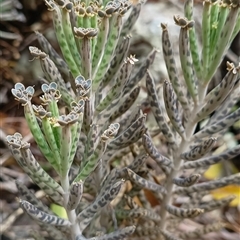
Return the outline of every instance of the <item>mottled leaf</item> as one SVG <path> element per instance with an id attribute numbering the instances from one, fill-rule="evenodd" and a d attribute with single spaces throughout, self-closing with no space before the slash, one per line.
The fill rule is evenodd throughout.
<path id="1" fill-rule="evenodd" d="M 155 84 L 153 79 L 149 73 L 148 71 L 147 73 L 146 82 L 146 86 L 150 102 L 151 108 L 152 111 L 156 121 L 161 131 L 162 131 L 168 142 L 170 144 L 174 146 L 176 143 L 176 141 L 171 129 L 169 125 L 164 117 L 164 112 L 163 108 L 160 104 L 157 96 Z"/>
<path id="2" fill-rule="evenodd" d="M 217 180 L 200 183 L 194 185 L 187 188 L 177 188 L 174 192 L 174 193 L 179 194 L 184 194 L 196 192 L 207 191 L 216 189 L 232 184 L 239 184 L 240 180 L 240 173 L 238 173 L 227 177 L 223 177 L 223 178 Z"/>
<path id="3" fill-rule="evenodd" d="M 217 139 L 215 138 L 209 138 L 201 143 L 200 145 L 194 146 L 187 152 L 185 152 L 180 155 L 182 159 L 190 161 L 198 159 L 202 157 L 208 153 L 210 151 L 211 151 L 215 144 Z"/>
<path id="4" fill-rule="evenodd" d="M 77 218 L 80 223 L 80 229 L 83 230 L 87 227 L 94 216 L 97 212 L 98 211 L 109 203 L 116 197 L 119 192 L 124 181 L 122 180 L 117 182 L 106 192 L 101 191 L 101 193 L 94 202 L 85 209 L 79 214 Z"/>
<path id="5" fill-rule="evenodd" d="M 144 62 L 139 66 L 139 70 L 133 75 L 131 77 L 124 89 L 123 91 L 124 93 L 125 94 L 132 90 L 143 78 L 145 75 L 148 69 L 153 62 L 155 58 L 157 51 L 154 49 L 148 56 Z"/>
<path id="6" fill-rule="evenodd" d="M 116 231 L 108 234 L 106 234 L 102 236 L 91 238 L 89 239 L 92 240 L 121 240 L 125 238 L 134 233 L 136 227 L 134 226 L 129 226 L 131 227 L 126 227 L 122 229 Z"/>
<path id="7" fill-rule="evenodd" d="M 69 200 L 67 205 L 67 209 L 70 210 L 75 210 L 78 205 L 82 197 L 83 189 L 83 182 L 81 181 L 79 182 L 73 182 L 71 185 L 70 189 Z"/>
<path id="8" fill-rule="evenodd" d="M 196 174 L 194 174 L 190 176 L 185 178 L 175 178 L 173 179 L 173 183 L 177 185 L 178 186 L 184 187 L 188 187 L 194 184 L 198 181 L 201 176 L 202 175 Z"/>
<path id="9" fill-rule="evenodd" d="M 193 135 L 193 139 L 198 139 L 206 137 L 211 136 L 221 131 L 226 129 L 231 126 L 237 121 L 239 120 L 240 116 L 240 108 L 238 108 L 238 109 L 225 117 L 226 118 L 221 119 L 215 123 L 206 126 L 201 130 L 195 134 Z"/>
<path id="10" fill-rule="evenodd" d="M 184 126 L 183 128 L 181 117 L 179 113 L 178 106 L 178 101 L 176 96 L 173 90 L 171 85 L 168 81 L 164 81 L 163 93 L 166 111 L 171 122 L 175 129 L 180 135 L 184 140 L 186 138 L 185 131 Z"/>
<path id="11" fill-rule="evenodd" d="M 186 233 L 180 233 L 180 235 L 179 236 L 183 239 L 192 239 L 202 237 L 203 235 L 211 232 L 215 232 L 220 230 L 223 226 L 223 224 L 219 222 L 216 222 L 218 223 L 208 224 L 206 226 L 199 228 L 199 227 L 194 231 L 190 231 Z"/>
<path id="12" fill-rule="evenodd" d="M 168 73 L 169 78 L 172 84 L 174 90 L 177 96 L 179 101 L 186 112 L 189 112 L 188 101 L 186 94 L 186 89 L 184 83 L 181 82 L 181 78 L 179 78 L 179 75 L 177 71 L 177 68 L 173 54 L 173 51 L 169 37 L 168 29 L 166 24 L 161 24 L 162 30 L 162 47 L 164 59 Z"/>
<path id="13" fill-rule="evenodd" d="M 71 224 L 68 220 L 57 217 L 58 216 L 51 215 L 40 210 L 30 203 L 24 200 L 20 200 L 20 206 L 34 219 L 44 223 L 56 226 L 70 226 Z"/>
<path id="14" fill-rule="evenodd" d="M 199 208 L 188 209 L 180 208 L 169 205 L 168 204 L 166 209 L 167 211 L 175 216 L 182 218 L 192 218 L 197 216 L 204 212 L 205 211 Z"/>
<path id="15" fill-rule="evenodd" d="M 139 140 L 146 130 L 145 124 L 146 116 L 144 115 L 142 115 L 135 121 L 123 132 L 112 141 L 108 146 L 108 150 L 117 149 L 123 148 L 128 146 L 134 143 Z"/>
<path id="16" fill-rule="evenodd" d="M 166 193 L 166 191 L 164 187 L 160 185 L 153 182 L 147 180 L 141 177 L 135 173 L 131 170 L 127 168 L 128 175 L 131 181 L 133 181 L 133 183 L 143 188 L 145 188 L 153 191 L 162 193 Z"/>

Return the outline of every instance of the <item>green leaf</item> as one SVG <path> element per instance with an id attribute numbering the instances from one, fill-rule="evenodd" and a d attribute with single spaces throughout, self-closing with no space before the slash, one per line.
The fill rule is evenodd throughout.
<path id="1" fill-rule="evenodd" d="M 56 204 L 52 203 L 50 206 L 50 208 L 52 211 L 54 213 L 58 216 L 64 219 L 68 219 L 68 218 L 65 208 Z"/>

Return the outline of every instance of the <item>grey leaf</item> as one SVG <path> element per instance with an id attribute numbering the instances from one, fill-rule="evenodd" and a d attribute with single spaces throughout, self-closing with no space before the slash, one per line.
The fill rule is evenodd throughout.
<path id="1" fill-rule="evenodd" d="M 187 162 L 183 164 L 183 168 L 186 169 L 196 168 L 205 167 L 210 165 L 215 164 L 221 161 L 228 160 L 232 159 L 233 158 L 239 154 L 240 149 L 240 145 L 238 145 L 232 149 L 226 151 L 217 155 L 215 155 L 207 157 L 197 160 L 193 162 Z"/>
<path id="2" fill-rule="evenodd" d="M 210 138 L 201 143 L 201 145 L 194 146 L 190 151 L 180 154 L 182 159 L 190 161 L 198 159 L 202 157 L 209 152 L 213 148 L 215 144 L 217 139 L 215 138 Z"/>
<path id="3" fill-rule="evenodd" d="M 39 221 L 43 223 L 45 223 L 56 226 L 70 226 L 71 224 L 68 220 L 52 215 L 44 212 L 40 210 L 36 207 L 30 203 L 24 200 L 20 200 L 20 205 L 30 216 Z"/>
<path id="4" fill-rule="evenodd" d="M 180 208 L 169 205 L 167 205 L 167 211 L 175 216 L 182 218 L 192 218 L 197 216 L 204 212 L 205 211 L 199 208 L 188 209 Z"/>
<path id="5" fill-rule="evenodd" d="M 174 192 L 174 193 L 179 194 L 184 194 L 191 193 L 195 192 L 208 191 L 220 188 L 232 184 L 239 184 L 240 180 L 240 173 L 239 173 L 226 177 L 224 177 L 220 179 L 207 182 L 200 183 L 189 187 L 187 188 L 177 188 Z"/>
<path id="6" fill-rule="evenodd" d="M 173 179 L 173 183 L 177 185 L 178 186 L 184 187 L 188 187 L 194 184 L 198 181 L 201 176 L 202 175 L 196 174 L 194 174 L 186 178 L 175 178 Z"/>
<path id="7" fill-rule="evenodd" d="M 141 177 L 135 173 L 131 170 L 127 168 L 128 175 L 131 181 L 135 184 L 143 188 L 145 188 L 151 190 L 155 192 L 166 193 L 166 191 L 164 187 L 160 185 L 153 182 L 147 180 Z"/>

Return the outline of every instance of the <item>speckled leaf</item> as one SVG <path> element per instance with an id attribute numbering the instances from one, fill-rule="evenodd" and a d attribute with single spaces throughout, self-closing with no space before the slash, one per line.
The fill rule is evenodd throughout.
<path id="1" fill-rule="evenodd" d="M 98 25 L 99 29 L 99 32 L 97 36 L 97 44 L 95 45 L 95 49 L 93 58 L 92 59 L 93 79 L 94 79 L 100 65 L 101 61 L 103 57 L 104 51 L 106 47 L 108 34 L 109 32 L 109 18 L 107 17 L 105 17 L 100 20 L 100 24 Z"/>
<path id="2" fill-rule="evenodd" d="M 141 177 L 132 171 L 133 170 L 127 169 L 128 175 L 131 181 L 138 186 L 139 186 L 146 189 L 151 190 L 155 192 L 166 193 L 166 191 L 164 187 L 160 185 L 153 182 L 147 180 Z"/>
<path id="3" fill-rule="evenodd" d="M 171 85 L 168 81 L 164 81 L 163 93 L 166 111 L 171 122 L 175 129 L 184 140 L 186 138 L 185 131 L 184 126 L 183 128 L 182 122 L 178 109 L 178 101 L 176 96 L 173 90 Z"/>
<path id="4" fill-rule="evenodd" d="M 138 172 L 141 167 L 146 161 L 146 160 L 148 157 L 148 155 L 146 154 L 140 154 L 142 155 L 138 155 L 136 158 L 135 156 L 134 160 L 126 167 L 135 172 Z"/>
<path id="5" fill-rule="evenodd" d="M 175 61 L 173 53 L 172 45 L 170 41 L 168 32 L 167 25 L 163 24 L 161 24 L 162 28 L 162 47 L 164 59 L 168 73 L 169 78 L 172 84 L 174 90 L 178 98 L 178 99 L 182 106 L 185 111 L 188 112 L 189 110 L 188 102 L 185 85 L 181 82 L 181 78 L 179 78 L 179 75 L 177 71 L 177 67 Z"/>
<path id="6" fill-rule="evenodd" d="M 119 73 L 117 76 L 115 83 L 112 88 L 110 88 L 106 96 L 99 104 L 96 108 L 96 112 L 97 111 L 101 112 L 103 110 L 115 99 L 119 98 L 121 94 L 122 90 L 129 78 L 132 70 L 132 62 L 131 64 L 130 60 L 126 60 L 126 61 L 121 68 Z"/>
<path id="7" fill-rule="evenodd" d="M 196 184 L 187 188 L 180 188 L 180 187 L 175 190 L 174 193 L 179 194 L 186 194 L 196 192 L 207 191 L 217 189 L 232 184 L 239 184 L 240 180 L 240 173 L 238 173 L 230 176 L 224 177 L 220 179 Z"/>
<path id="8" fill-rule="evenodd" d="M 187 162 L 183 164 L 183 168 L 186 169 L 197 168 L 209 166 L 213 164 L 215 164 L 221 161 L 227 160 L 226 161 L 231 159 L 238 155 L 240 150 L 240 145 L 237 145 L 237 146 L 231 149 L 221 153 L 220 154 L 207 157 L 191 162 Z"/>
<path id="9" fill-rule="evenodd" d="M 114 168 L 110 171 L 110 173 L 104 176 L 103 174 L 103 179 L 101 183 L 101 189 L 104 189 L 104 191 L 108 191 L 116 182 L 120 177 L 119 173 L 120 171 L 118 169 Z"/>
<path id="10" fill-rule="evenodd" d="M 70 12 L 73 11 L 73 4 L 69 2 L 68 1 L 67 7 L 68 5 L 68 9 L 67 10 L 66 5 L 62 8 L 61 9 L 62 20 L 61 21 L 64 34 L 66 40 L 68 45 L 68 49 L 69 49 L 73 59 L 79 71 L 79 75 L 81 74 L 80 72 L 82 68 L 81 61 L 82 59 L 80 58 L 84 56 L 80 55 L 76 44 L 75 39 L 72 28 L 71 23 L 70 16 Z M 54 19 L 54 21 L 57 21 L 57 19 Z M 56 30 L 59 31 L 59 28 Z M 62 39 L 60 40 L 63 41 Z M 64 37 L 60 37 L 62 38 Z M 58 39 L 58 36 L 57 37 Z M 59 39 L 58 40 L 59 42 Z"/>
<path id="11" fill-rule="evenodd" d="M 92 110 L 93 112 L 92 107 L 90 101 L 87 97 L 85 100 L 84 114 L 83 117 L 82 131 L 87 135 L 90 130 L 90 127 L 92 123 Z"/>
<path id="12" fill-rule="evenodd" d="M 180 31 L 179 40 L 179 50 L 180 60 L 184 78 L 189 92 L 192 97 L 194 102 L 197 103 L 198 101 L 198 86 L 195 78 L 194 71 L 192 65 L 192 61 L 189 43 L 189 31 L 192 26 L 193 22 L 193 21 L 189 22 L 180 17 L 179 18 L 175 16 L 174 20 L 175 20 L 176 24 L 177 24 L 181 27 Z M 183 24 L 182 22 L 181 20 L 183 20 Z"/>
<path id="13" fill-rule="evenodd" d="M 93 82 L 93 91 L 97 91 L 96 90 L 98 87 L 100 82 L 107 71 L 107 70 L 109 67 L 110 62 L 114 54 L 114 53 L 117 43 L 120 34 L 120 30 L 122 23 L 122 16 L 115 14 L 111 17 L 110 22 L 110 26 L 107 44 L 105 49 L 103 57 L 101 61 L 97 72 Z"/>
<path id="14" fill-rule="evenodd" d="M 222 23 L 224 23 L 226 19 L 227 15 L 228 10 L 227 10 L 228 7 L 225 5 L 224 7 L 223 4 L 219 4 L 219 2 L 215 1 L 217 2 L 212 2 L 210 12 L 210 44 L 209 49 L 210 47 L 210 53 L 209 51 L 210 56 L 213 54 L 216 43 L 219 39 L 218 40 L 219 36 L 218 34 L 221 33 L 222 27 L 223 27 Z M 222 10 L 224 9 L 225 7 L 225 10 Z"/>
<path id="15" fill-rule="evenodd" d="M 77 54 L 80 54 L 82 58 L 81 62 L 82 66 L 82 70 L 81 71 L 83 75 L 86 79 L 91 78 L 92 78 L 92 57 L 91 50 L 92 52 L 91 45 L 91 41 L 93 40 L 87 37 L 83 37 L 85 38 L 79 39 L 79 48 L 80 52 Z"/>
<path id="16" fill-rule="evenodd" d="M 202 24 L 202 40 L 203 44 L 202 51 L 202 56 L 203 72 L 205 75 L 209 71 L 210 59 L 210 43 L 211 39 L 210 38 L 211 32 L 211 28 L 212 26 L 210 25 L 211 15 L 210 17 L 211 9 L 211 3 L 210 1 L 206 1 L 203 3 L 203 7 Z"/>
<path id="17" fill-rule="evenodd" d="M 189 32 L 190 48 L 193 62 L 194 68 L 196 72 L 198 79 L 202 79 L 202 65 L 199 54 L 200 52 L 200 50 L 198 44 L 198 39 L 196 33 L 194 25 L 193 28 L 191 28 Z M 193 17 L 193 0 L 186 0 L 185 3 L 184 7 L 185 17 L 189 20 L 194 20 Z M 213 18 L 213 14 L 211 14 L 211 19 L 212 20 L 214 24 L 215 20 L 212 19 Z M 213 26 L 212 24 L 211 26 Z"/>
<path id="18" fill-rule="evenodd" d="M 15 183 L 16 183 L 17 188 L 20 195 L 20 198 L 29 202 L 32 204 L 40 210 L 50 214 L 52 214 L 51 210 L 45 205 L 44 205 L 40 199 L 37 199 L 33 192 L 26 187 L 23 183 L 17 180 Z"/>
<path id="19" fill-rule="evenodd" d="M 126 37 L 126 36 L 131 30 L 138 18 L 141 10 L 142 4 L 143 3 L 138 3 L 132 6 L 131 14 L 130 12 L 129 16 L 124 23 L 121 31 L 121 37 Z"/>
<path id="20" fill-rule="evenodd" d="M 209 123 L 210 125 L 217 122 L 217 121 L 222 119 L 230 113 L 231 113 L 232 110 L 234 105 L 236 104 L 239 99 L 239 92 L 240 82 L 238 82 L 234 87 L 234 88 L 222 104 L 217 108 L 215 112 L 210 119 Z"/>
<path id="21" fill-rule="evenodd" d="M 44 212 L 40 210 L 30 203 L 24 200 L 20 200 L 20 206 L 34 219 L 44 223 L 56 226 L 70 226 L 71 224 L 68 220 L 64 219 L 58 217 Z"/>
<path id="22" fill-rule="evenodd" d="M 91 238 L 88 240 L 120 240 L 124 239 L 129 236 L 133 234 L 136 228 L 135 226 L 129 226 L 131 227 L 126 227 L 122 229 L 112 232 L 113 233 L 106 234 L 102 236 Z"/>
<path id="23" fill-rule="evenodd" d="M 39 58 L 40 58 L 40 61 L 42 69 L 49 83 L 54 82 L 58 84 L 60 91 L 62 95 L 62 99 L 70 106 L 70 104 L 73 100 L 72 93 L 67 90 L 66 85 L 58 69 L 54 63 L 45 53 L 40 51 L 38 48 L 30 46 L 29 48 L 30 52 L 34 57 Z"/>
<path id="24" fill-rule="evenodd" d="M 30 149 L 21 148 L 19 153 L 24 159 L 27 166 L 30 170 L 32 172 L 33 180 L 34 182 L 34 179 L 39 179 L 39 181 L 53 190 L 51 191 L 57 192 L 60 194 L 64 194 L 64 192 L 61 186 L 45 172 L 43 168 L 38 163 L 30 150 Z M 17 149 L 16 149 L 12 151 L 14 151 L 16 156 Z"/>
<path id="25" fill-rule="evenodd" d="M 70 125 L 67 125 L 62 127 L 62 135 L 60 145 L 61 145 L 60 149 L 61 161 L 61 175 L 63 176 L 67 175 L 70 168 L 69 163 L 70 158 L 70 154 L 72 142 L 71 129 Z"/>
<path id="26" fill-rule="evenodd" d="M 208 224 L 203 227 L 199 227 L 194 231 L 190 231 L 186 233 L 180 233 L 179 237 L 181 237 L 183 239 L 195 239 L 201 237 L 205 234 L 212 232 L 214 232 L 218 231 L 223 228 L 223 224 L 219 222 L 211 224 Z"/>
<path id="27" fill-rule="evenodd" d="M 205 126 L 204 128 L 195 134 L 193 135 L 193 139 L 198 139 L 206 137 L 211 136 L 221 131 L 226 129 L 231 126 L 237 121 L 239 120 L 240 116 L 240 108 L 238 108 L 238 109 L 227 116 L 225 118 L 221 119 L 215 123 L 210 125 Z"/>
<path id="28" fill-rule="evenodd" d="M 105 130 L 101 136 L 101 141 L 99 142 L 97 147 L 94 152 L 89 158 L 87 162 L 78 175 L 75 179 L 74 181 L 77 182 L 81 180 L 84 181 L 95 168 L 96 167 L 99 160 L 102 159 L 104 153 L 106 149 L 108 142 L 112 140 L 116 135 L 118 131 L 119 127 L 119 124 L 117 123 L 113 123 L 115 124 L 112 124 Z"/>
<path id="29" fill-rule="evenodd" d="M 159 221 L 160 219 L 159 215 L 158 215 L 152 211 L 151 211 L 147 209 L 141 208 L 138 208 L 134 209 L 118 209 L 115 211 L 118 218 L 121 219 L 133 219 L 143 217 L 150 220 Z"/>
<path id="30" fill-rule="evenodd" d="M 58 126 L 54 127 L 53 126 L 50 121 L 51 119 L 48 117 L 44 117 L 42 120 L 42 129 L 47 142 L 50 148 L 54 155 L 54 157 L 58 165 L 60 165 L 61 158 L 58 145 L 57 144 L 58 140 L 61 140 L 59 139 L 55 139 L 56 134 L 55 136 L 53 129 L 57 130 Z M 55 133 L 57 132 L 56 130 Z M 58 135 L 57 137 L 59 137 Z"/>
<path id="31" fill-rule="evenodd" d="M 185 178 L 175 178 L 173 179 L 173 183 L 177 185 L 177 186 L 184 187 L 188 187 L 194 184 L 200 179 L 201 175 L 199 174 L 194 174 L 190 176 Z"/>
<path id="32" fill-rule="evenodd" d="M 143 145 L 146 151 L 149 155 L 159 166 L 159 167 L 164 168 L 162 169 L 167 172 L 170 170 L 167 168 L 172 168 L 173 166 L 173 162 L 169 159 L 161 154 L 159 152 L 155 146 L 153 145 L 152 141 L 148 135 L 146 134 L 144 134 L 142 138 Z"/>
<path id="33" fill-rule="evenodd" d="M 92 155 L 88 158 L 86 163 L 82 169 L 81 168 L 80 172 L 74 180 L 74 182 L 77 182 L 81 180 L 84 181 L 95 168 L 99 159 L 101 159 L 102 156 L 105 151 L 106 147 L 106 143 L 101 141 L 100 141 L 97 147 Z"/>
<path id="34" fill-rule="evenodd" d="M 58 54 L 53 48 L 46 38 L 40 33 L 36 31 L 36 33 L 35 31 L 39 43 L 43 51 L 45 52 L 49 55 L 50 59 L 52 59 L 61 73 L 63 73 L 67 76 L 69 75 L 70 71 L 67 64 L 66 63 Z"/>
<path id="35" fill-rule="evenodd" d="M 81 130 L 83 119 L 83 114 L 81 113 L 80 112 L 78 122 L 72 126 L 71 127 L 71 145 L 69 159 L 68 164 L 69 168 L 71 166 L 78 147 L 80 135 L 81 135 Z"/>
<path id="36" fill-rule="evenodd" d="M 53 153 L 49 147 L 42 132 L 40 128 L 37 120 L 32 108 L 31 103 L 28 103 L 28 104 L 24 106 L 24 111 L 25 117 L 27 121 L 29 127 L 39 148 L 43 154 L 49 162 L 54 169 L 59 173 L 60 169 L 58 164 L 53 154 Z"/>
<path id="37" fill-rule="evenodd" d="M 123 115 L 134 103 L 138 96 L 140 91 L 140 87 L 135 87 L 130 93 L 126 95 L 122 98 L 121 97 L 120 101 L 118 105 L 117 104 L 118 108 L 114 109 L 115 111 L 111 113 L 110 121 L 114 121 L 117 118 Z M 133 122 L 134 119 L 136 119 L 135 117 L 139 115 L 140 114 L 131 114 L 128 119 L 127 117 L 125 122 L 123 119 L 125 126 L 129 126 L 129 124 Z M 134 110 L 132 110 L 133 113 L 135 109 L 139 112 L 139 108 L 134 108 Z M 121 123 L 120 126 L 122 126 Z"/>
<path id="38" fill-rule="evenodd" d="M 139 70 L 133 75 L 131 77 L 124 89 L 124 94 L 128 93 L 130 91 L 142 80 L 151 64 L 152 64 L 155 58 L 157 51 L 154 49 L 148 56 L 143 63 L 139 66 Z"/>
<path id="39" fill-rule="evenodd" d="M 59 7 L 54 3 L 55 4 L 52 4 L 53 19 L 54 27 L 57 39 L 64 57 L 73 76 L 75 79 L 79 74 L 80 76 L 80 70 L 72 55 L 71 51 L 67 42 L 67 38 L 65 35 L 63 27 L 63 21 L 61 11 Z"/>
<path id="40" fill-rule="evenodd" d="M 150 102 L 151 108 L 152 111 L 156 121 L 160 129 L 161 130 L 168 141 L 168 143 L 174 146 L 176 142 L 176 140 L 173 134 L 171 129 L 170 129 L 169 125 L 164 117 L 164 112 L 162 107 L 159 102 L 157 95 L 155 84 L 153 79 L 149 73 L 148 71 L 147 73 L 146 82 L 146 86 Z"/>
<path id="41" fill-rule="evenodd" d="M 119 132 L 122 132 L 126 130 L 134 121 L 140 117 L 142 113 L 141 109 L 136 107 L 137 108 L 134 108 L 131 112 L 129 111 L 128 113 L 123 115 L 125 117 L 123 118 L 119 121 L 120 127 Z"/>
<path id="42" fill-rule="evenodd" d="M 216 40 L 213 54 L 211 56 L 211 61 L 209 65 L 209 70 L 206 75 L 205 80 L 206 82 L 210 81 L 215 72 L 217 67 L 218 67 L 221 62 L 225 52 L 228 46 L 228 43 L 230 39 L 234 29 L 235 24 L 237 20 L 239 7 L 235 7 L 231 7 L 226 20 L 223 24 L 223 28 L 217 32 L 221 32 L 219 37 L 220 38 Z"/>
<path id="43" fill-rule="evenodd" d="M 108 146 L 108 150 L 118 149 L 126 147 L 134 143 L 139 140 L 146 130 L 145 124 L 146 116 L 144 115 L 142 115 L 135 121 L 123 132 L 112 141 Z"/>
<path id="44" fill-rule="evenodd" d="M 18 181 L 16 181 L 16 185 L 21 196 L 20 198 L 24 200 L 26 200 L 32 204 L 40 210 L 52 215 L 53 214 L 51 210 L 45 205 L 40 201 L 42 200 L 37 199 L 33 192 L 20 182 Z M 49 235 L 49 236 L 57 240 L 63 240 L 67 237 L 65 235 L 64 237 L 65 229 L 63 234 L 63 229 L 61 226 L 61 231 L 55 228 L 55 227 L 48 224 L 47 225 L 43 223 L 39 222 L 39 224 L 43 230 L 44 229 Z"/>
<path id="45" fill-rule="evenodd" d="M 227 62 L 228 68 L 227 67 L 228 72 L 222 81 L 206 96 L 204 100 L 206 104 L 205 104 L 197 114 L 195 121 L 194 119 L 195 123 L 200 121 L 206 117 L 220 106 L 220 105 L 231 91 L 235 83 L 240 72 L 240 66 L 239 66 L 235 68 L 233 64 Z"/>
<path id="46" fill-rule="evenodd" d="M 128 51 L 130 44 L 130 37 L 125 37 L 121 45 L 119 45 L 116 47 L 115 54 L 113 58 L 110 63 L 110 66 L 99 86 L 97 93 L 100 93 L 107 84 L 114 79 L 117 74 L 121 68 L 121 67 L 123 64 L 123 60 L 127 57 Z"/>
<path id="47" fill-rule="evenodd" d="M 197 216 L 204 212 L 205 211 L 199 208 L 188 209 L 180 208 L 174 206 L 168 205 L 167 207 L 167 211 L 175 216 L 182 218 L 192 218 Z"/>
<path id="48" fill-rule="evenodd" d="M 81 162 L 81 166 L 85 165 L 86 161 L 88 161 L 89 157 L 93 154 L 100 140 L 101 139 L 97 136 L 98 130 L 98 125 L 94 124 L 92 125 L 91 126 L 90 131 L 88 133 L 87 140 L 85 144 L 84 153 L 83 161 Z"/>
<path id="49" fill-rule="evenodd" d="M 82 231 L 87 227 L 94 216 L 99 210 L 108 204 L 116 197 L 120 190 L 122 185 L 125 182 L 123 180 L 116 182 L 107 192 L 101 191 L 100 195 L 98 195 L 97 199 L 90 205 L 79 214 L 77 218 L 80 223 L 80 228 Z"/>
<path id="50" fill-rule="evenodd" d="M 182 159 L 190 161 L 198 159 L 202 157 L 208 153 L 213 148 L 215 144 L 217 139 L 215 138 L 209 138 L 201 143 L 201 145 L 194 146 L 192 149 L 187 152 L 182 153 L 181 156 Z"/>
<path id="51" fill-rule="evenodd" d="M 69 200 L 67 205 L 67 209 L 70 210 L 75 210 L 78 205 L 82 197 L 83 189 L 83 182 L 81 181 L 79 182 L 74 182 L 71 184 L 70 191 Z"/>
<path id="52" fill-rule="evenodd" d="M 218 199 L 220 200 L 212 199 L 211 200 L 206 202 L 202 202 L 199 206 L 202 210 L 203 208 L 205 212 L 209 211 L 213 211 L 215 209 L 223 209 L 221 208 L 227 205 L 229 205 L 230 202 L 234 199 L 235 199 L 235 196 L 234 195 L 230 195 L 224 198 Z"/>

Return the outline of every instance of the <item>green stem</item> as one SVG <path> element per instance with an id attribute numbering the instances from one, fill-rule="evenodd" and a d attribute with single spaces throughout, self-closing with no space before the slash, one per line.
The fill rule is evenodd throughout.
<path id="1" fill-rule="evenodd" d="M 68 218 L 68 220 L 72 223 L 71 228 L 71 239 L 74 240 L 79 236 L 83 234 L 82 233 L 79 226 L 77 219 L 77 216 L 75 210 L 68 210 L 67 205 L 69 200 L 70 190 L 69 180 L 68 173 L 66 175 L 61 177 L 61 185 L 64 191 L 63 200 L 63 207 L 65 208 Z"/>

